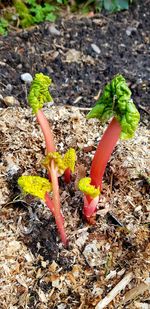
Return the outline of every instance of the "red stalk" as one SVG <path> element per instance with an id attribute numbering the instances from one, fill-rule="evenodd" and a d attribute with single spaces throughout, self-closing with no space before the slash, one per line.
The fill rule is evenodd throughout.
<path id="1" fill-rule="evenodd" d="M 70 183 L 71 177 L 71 172 L 70 168 L 67 168 L 64 173 L 64 179 L 65 183 L 68 183 L 66 184 Z"/>
<path id="2" fill-rule="evenodd" d="M 48 193 L 49 192 L 46 192 L 45 197 L 45 201 L 48 208 L 49 208 L 53 215 L 54 215 L 54 207 L 53 202 L 50 197 Z"/>
<path id="3" fill-rule="evenodd" d="M 39 123 L 43 133 L 45 140 L 46 145 L 47 153 L 50 152 L 55 151 L 55 147 L 52 131 L 50 127 L 50 125 L 47 119 L 42 110 L 38 110 L 37 115 L 36 113 L 38 123 Z"/>
<path id="4" fill-rule="evenodd" d="M 95 198 L 91 199 L 90 203 L 88 199 L 89 196 L 86 196 L 85 194 L 84 199 L 84 204 L 83 213 L 87 220 L 88 222 L 88 220 L 95 212 L 97 208 L 97 205 L 99 200 L 99 196 Z"/>
<path id="5" fill-rule="evenodd" d="M 121 131 L 121 127 L 118 121 L 117 121 L 114 117 L 108 126 L 101 139 L 96 150 L 92 163 L 90 173 L 91 181 L 91 185 L 93 185 L 98 188 L 102 189 L 102 180 L 105 170 L 108 161 L 111 155 L 120 136 Z M 83 213 L 88 221 L 91 216 L 96 212 L 98 201 L 100 199 L 93 199 L 88 195 L 87 194 L 84 198 L 84 204 Z"/>
<path id="6" fill-rule="evenodd" d="M 47 192 L 45 195 L 45 199 L 47 206 L 55 217 L 56 224 L 61 237 L 61 239 L 65 246 L 67 245 L 67 239 L 64 228 L 64 222 L 63 217 L 60 211 L 60 206 L 59 187 L 57 173 L 57 171 L 54 165 L 54 160 L 51 160 L 51 165 L 49 169 L 48 174 L 49 179 L 52 184 L 53 194 L 53 199 L 52 201 Z M 50 125 L 42 110 L 38 110 L 37 115 L 37 120 L 42 130 L 45 140 L 47 153 L 55 151 L 55 147 L 52 130 L 51 131 Z"/>
<path id="7" fill-rule="evenodd" d="M 120 136 L 121 131 L 121 127 L 118 121 L 114 118 L 113 118 L 103 135 L 96 150 L 94 157 L 92 161 L 91 169 L 90 174 L 91 180 L 91 184 L 102 189 L 102 180 L 105 170 L 108 161 L 113 151 Z"/>
<path id="8" fill-rule="evenodd" d="M 53 202 L 51 198 L 50 197 L 48 192 L 46 192 L 45 197 L 45 201 L 48 208 L 49 208 L 55 218 L 55 211 Z M 64 223 L 64 219 L 62 215 L 61 214 L 62 218 L 62 219 Z"/>
<path id="9" fill-rule="evenodd" d="M 64 228 L 63 222 L 63 218 L 60 211 L 60 204 L 59 187 L 58 182 L 57 171 L 54 165 L 54 161 L 52 159 L 50 169 L 49 171 L 51 176 L 52 184 L 53 194 L 54 212 L 55 219 L 57 227 L 61 237 L 61 239 L 65 246 L 67 245 L 67 239 Z"/>

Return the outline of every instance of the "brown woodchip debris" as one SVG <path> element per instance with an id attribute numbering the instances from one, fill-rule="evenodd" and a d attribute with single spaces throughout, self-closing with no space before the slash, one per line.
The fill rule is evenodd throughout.
<path id="1" fill-rule="evenodd" d="M 148 182 L 150 161 L 149 160 L 148 144 L 149 132 L 145 126 L 140 125 L 133 140 L 125 141 L 119 141 L 112 155 L 107 167 L 103 183 L 103 190 L 99 204 L 95 225 L 91 226 L 85 223 L 82 217 L 82 193 L 75 187 L 80 174 L 88 174 L 91 160 L 95 149 L 104 129 L 97 120 L 86 120 L 85 116 L 86 112 L 74 107 L 53 107 L 45 109 L 45 113 L 52 125 L 58 150 L 63 154 L 69 147 L 74 147 L 77 153 L 78 161 L 71 185 L 65 186 L 62 180 L 60 180 L 60 192 L 66 230 L 69 240 L 69 247 L 64 249 L 60 241 L 53 218 L 49 211 L 41 202 L 22 196 L 17 185 L 17 179 L 21 174 L 46 175 L 41 163 L 45 151 L 43 137 L 35 118 L 31 113 L 30 109 L 23 109 L 19 107 L 2 109 L 0 119 L 1 135 L 0 140 L 2 152 L 0 177 L 1 201 L 0 266 L 0 309 L 8 309 L 36 308 L 41 309 L 80 309 L 105 308 L 149 308 L 150 297 L 148 291 L 150 283 L 149 279 L 150 259 L 149 231 L 148 227 L 150 220 L 149 186 Z M 116 297 L 106 306 L 102 307 L 98 304 L 122 280 L 130 272 L 130 279 L 122 290 L 117 290 Z"/>

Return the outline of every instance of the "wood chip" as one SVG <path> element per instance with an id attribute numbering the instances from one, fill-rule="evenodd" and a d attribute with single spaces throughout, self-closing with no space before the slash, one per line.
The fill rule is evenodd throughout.
<path id="1" fill-rule="evenodd" d="M 130 290 L 125 294 L 124 298 L 121 302 L 120 305 L 125 304 L 129 301 L 133 300 L 134 299 L 139 295 L 142 295 L 145 291 L 150 289 L 150 283 L 149 285 L 143 282 L 134 288 Z"/>
<path id="2" fill-rule="evenodd" d="M 98 303 L 95 309 L 102 309 L 106 307 L 117 295 L 118 294 L 124 289 L 125 289 L 125 288 L 133 278 L 133 274 L 134 273 L 130 272 L 110 291 L 107 296 Z"/>

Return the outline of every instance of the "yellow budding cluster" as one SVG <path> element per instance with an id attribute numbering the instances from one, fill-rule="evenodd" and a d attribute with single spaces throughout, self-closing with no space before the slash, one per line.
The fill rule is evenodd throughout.
<path id="1" fill-rule="evenodd" d="M 51 192 L 52 190 L 52 186 L 48 179 L 40 177 L 41 176 L 21 176 L 20 178 L 19 176 L 18 183 L 19 185 L 22 189 L 25 194 L 30 194 L 43 200 L 45 200 L 45 196 L 46 192 Z"/>
<path id="2" fill-rule="evenodd" d="M 86 195 L 88 195 L 92 197 L 93 198 L 94 198 L 100 195 L 100 189 L 95 187 L 94 185 L 91 185 L 91 178 L 89 177 L 84 177 L 86 178 L 81 178 L 79 182 L 78 181 L 78 186 L 79 190 L 80 190 Z"/>
<path id="3" fill-rule="evenodd" d="M 76 158 L 77 160 L 75 150 L 72 148 L 70 148 L 65 154 L 63 158 L 63 161 L 66 167 L 66 168 L 70 168 L 71 172 L 74 173 Z"/>
<path id="4" fill-rule="evenodd" d="M 48 179 L 38 176 L 20 176 L 18 180 L 18 184 L 22 189 L 25 194 L 30 194 L 40 199 L 45 200 L 45 196 L 46 192 L 51 192 L 52 190 L 52 186 L 51 181 L 50 183 Z M 52 159 L 54 162 L 54 164 L 57 169 L 58 175 L 62 175 L 67 168 L 70 168 L 71 171 L 74 172 L 75 163 L 76 159 L 76 154 L 74 149 L 70 148 L 63 157 L 57 152 L 49 152 L 48 154 L 43 161 L 43 165 L 48 169 L 50 167 L 51 161 Z"/>
<path id="5" fill-rule="evenodd" d="M 46 169 L 50 168 L 51 162 L 53 159 L 54 163 L 56 169 L 57 167 L 58 174 L 61 175 L 62 175 L 67 168 L 70 168 L 71 172 L 74 172 L 76 157 L 75 149 L 71 148 L 65 153 L 64 157 L 60 154 L 57 152 L 49 152 L 45 158 L 42 163 L 43 163 L 44 167 L 48 168 Z"/>

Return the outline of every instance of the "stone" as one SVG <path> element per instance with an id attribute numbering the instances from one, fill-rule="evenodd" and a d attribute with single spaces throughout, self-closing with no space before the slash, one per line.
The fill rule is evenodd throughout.
<path id="1" fill-rule="evenodd" d="M 50 25 L 48 28 L 49 33 L 54 34 L 52 35 L 60 36 L 60 34 L 61 34 L 59 30 L 58 31 L 54 25 Z"/>
<path id="2" fill-rule="evenodd" d="M 101 52 L 99 48 L 96 44 L 91 44 L 92 49 L 98 54 L 102 53 Z"/>
<path id="3" fill-rule="evenodd" d="M 19 102 L 15 97 L 11 96 L 7 96 L 3 98 L 3 101 L 5 105 L 9 107 L 12 106 L 12 107 L 15 106 L 20 106 L 20 103 Z"/>
<path id="4" fill-rule="evenodd" d="M 128 36 L 132 35 L 131 34 L 136 32 L 138 30 L 134 27 L 130 27 L 130 25 L 126 30 L 127 37 Z"/>
<path id="5" fill-rule="evenodd" d="M 13 88 L 14 87 L 10 84 L 7 84 L 6 89 L 8 92 L 11 92 Z"/>
<path id="6" fill-rule="evenodd" d="M 21 75 L 21 80 L 28 84 L 30 84 L 31 83 L 33 79 L 31 74 L 29 73 L 24 73 L 22 74 Z"/>

